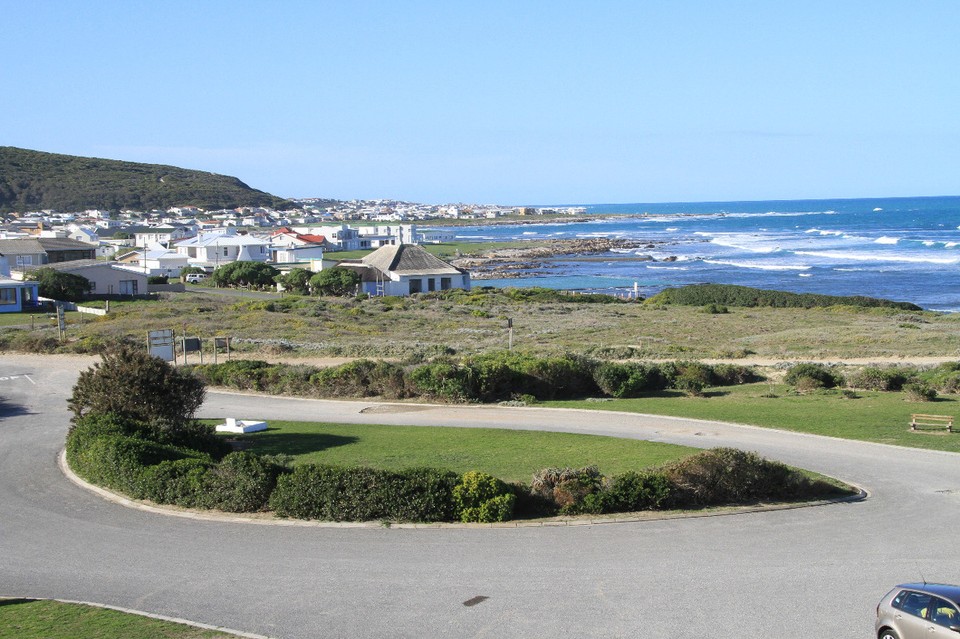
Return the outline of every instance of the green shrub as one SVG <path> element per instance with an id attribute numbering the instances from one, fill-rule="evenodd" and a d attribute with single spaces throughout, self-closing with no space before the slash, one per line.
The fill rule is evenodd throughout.
<path id="1" fill-rule="evenodd" d="M 441 360 L 419 366 L 410 371 L 410 379 L 418 394 L 427 397 L 457 402 L 464 402 L 473 401 L 476 396 L 474 373 L 473 369 L 445 360 Z"/>
<path id="2" fill-rule="evenodd" d="M 729 312 L 727 306 L 720 304 L 715 303 L 711 303 L 701 307 L 700 312 L 708 314 L 728 314 Z"/>
<path id="3" fill-rule="evenodd" d="M 927 402 L 934 401 L 937 396 L 937 391 L 927 383 L 922 381 L 917 381 L 904 385 L 903 390 L 908 401 L 917 402 Z"/>
<path id="4" fill-rule="evenodd" d="M 664 474 L 657 472 L 641 472 L 630 471 L 613 477 L 607 489 L 602 495 L 602 512 L 628 512 L 658 509 L 671 498 L 672 485 Z"/>
<path id="5" fill-rule="evenodd" d="M 597 512 L 594 501 L 585 501 L 589 495 L 600 492 L 604 485 L 604 477 L 596 466 L 590 466 L 581 468 L 549 468 L 538 471 L 534 474 L 531 484 L 532 493 L 552 502 L 561 513 L 568 514 L 578 514 L 584 512 Z"/>
<path id="6" fill-rule="evenodd" d="M 665 389 L 670 384 L 657 365 L 606 362 L 596 367 L 593 374 L 594 382 L 603 393 L 616 398 L 628 398 L 639 397 L 646 393 L 653 392 Z"/>
<path id="7" fill-rule="evenodd" d="M 279 474 L 284 470 L 264 457 L 248 452 L 235 452 L 227 455 L 215 466 L 208 470 L 203 485 L 204 493 L 203 506 L 231 512 L 255 512 L 265 510 Z"/>
<path id="8" fill-rule="evenodd" d="M 175 460 L 166 460 L 154 465 L 143 468 L 139 476 L 139 492 L 144 498 L 160 504 L 174 504 L 184 507 L 196 507 L 204 505 L 206 480 L 211 461 L 205 459 L 189 457 Z"/>
<path id="9" fill-rule="evenodd" d="M 960 362 L 946 362 L 933 369 L 919 374 L 920 379 L 928 384 L 939 392 L 947 394 L 954 394 L 960 392 Z"/>
<path id="10" fill-rule="evenodd" d="M 674 388 L 682 391 L 691 396 L 702 396 L 705 388 L 710 385 L 712 374 L 710 367 L 696 362 L 687 362 L 678 364 L 678 373 L 674 379 L 673 384 Z"/>
<path id="11" fill-rule="evenodd" d="M 672 485 L 668 502 L 673 507 L 701 507 L 726 504 L 748 503 L 763 499 L 790 499 L 804 496 L 804 489 L 810 482 L 804 477 L 781 463 L 765 460 L 757 454 L 729 448 L 715 448 L 669 464 L 662 471 Z"/>
<path id="12" fill-rule="evenodd" d="M 191 374 L 149 354 L 142 345 L 121 343 L 103 353 L 100 361 L 79 375 L 67 404 L 77 419 L 89 413 L 110 413 L 142 421 L 161 420 L 171 423 L 181 423 L 190 419 L 203 402 L 205 394 L 204 383 Z"/>
<path id="13" fill-rule="evenodd" d="M 278 515 L 298 518 L 343 521 L 365 521 L 387 519 L 402 521 L 451 521 L 454 515 L 452 491 L 459 478 L 458 474 L 447 471 L 422 468 L 393 472 L 361 467 L 348 468 L 309 464 L 295 467 L 292 473 L 280 475 L 270 499 L 270 506 Z"/>
<path id="14" fill-rule="evenodd" d="M 318 370 L 311 375 L 310 382 L 317 393 L 324 397 L 356 397 L 379 396 L 394 399 L 403 398 L 409 395 L 403 369 L 398 365 L 380 360 L 376 361 L 363 359 L 337 366 Z"/>
<path id="15" fill-rule="evenodd" d="M 815 388 L 832 388 L 843 384 L 843 378 L 841 374 L 824 365 L 809 363 L 802 363 L 791 366 L 787 371 L 784 379 L 787 384 L 795 386 L 800 390 L 811 390 Z"/>
<path id="16" fill-rule="evenodd" d="M 460 481 L 453 489 L 453 501 L 456 515 L 462 522 L 490 522 L 507 521 L 512 517 L 513 509 L 516 498 L 509 487 L 502 481 L 488 474 L 472 471 L 463 475 Z"/>
<path id="17" fill-rule="evenodd" d="M 865 367 L 847 376 L 846 382 L 849 387 L 863 390 L 884 391 L 900 391 L 912 376 L 908 372 L 898 368 Z"/>
<path id="18" fill-rule="evenodd" d="M 813 308 L 844 305 L 854 307 L 891 308 L 914 311 L 922 310 L 919 306 L 909 303 L 859 296 L 834 296 L 808 293 L 802 294 L 780 291 L 758 289 L 735 285 L 701 284 L 667 289 L 646 300 L 643 304 L 654 305 L 672 304 L 703 307 L 709 305 L 744 307 Z"/>
<path id="19" fill-rule="evenodd" d="M 751 367 L 733 364 L 718 364 L 711 367 L 711 385 L 716 386 L 729 386 L 746 384 L 761 381 L 763 378 Z"/>

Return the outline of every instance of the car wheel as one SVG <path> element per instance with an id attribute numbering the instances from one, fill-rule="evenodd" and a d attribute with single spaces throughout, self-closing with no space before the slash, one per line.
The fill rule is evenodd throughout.
<path id="1" fill-rule="evenodd" d="M 893 630 L 888 628 L 884 628 L 878 635 L 878 639 L 899 639 L 899 635 Z"/>

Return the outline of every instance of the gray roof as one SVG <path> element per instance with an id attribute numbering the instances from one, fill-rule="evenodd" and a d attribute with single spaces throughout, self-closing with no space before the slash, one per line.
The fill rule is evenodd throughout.
<path id="1" fill-rule="evenodd" d="M 91 244 L 68 238 L 20 238 L 0 240 L 0 254 L 41 254 L 50 251 L 77 250 L 93 251 L 97 248 Z"/>
<path id="2" fill-rule="evenodd" d="M 114 262 L 90 259 L 84 259 L 23 267 L 21 270 L 25 272 L 33 271 L 46 268 L 64 272 L 80 271 L 92 268 L 101 267 L 147 276 L 142 269 L 125 265 L 121 265 Z"/>
<path id="3" fill-rule="evenodd" d="M 34 254 L 44 254 L 46 251 L 36 238 L 22 238 L 20 239 L 0 239 L 0 254 L 7 255 Z"/>
<path id="4" fill-rule="evenodd" d="M 429 253 L 419 245 L 404 244 L 383 246 L 361 259 L 361 263 L 373 267 L 385 273 L 394 272 L 400 274 L 415 275 L 458 274 L 463 272 Z"/>

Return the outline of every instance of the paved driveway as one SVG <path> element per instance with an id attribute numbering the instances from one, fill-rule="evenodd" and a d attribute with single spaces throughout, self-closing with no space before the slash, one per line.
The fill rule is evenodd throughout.
<path id="1" fill-rule="evenodd" d="M 362 402 L 328 402 L 210 393 L 202 415 L 373 423 L 512 427 L 606 434 L 699 446 L 733 445 L 847 480 L 871 491 L 870 499 L 857 503 L 742 515 L 558 528 L 421 530 L 399 529 L 343 529 L 235 524 L 158 516 L 112 504 L 66 481 L 55 464 L 69 420 L 64 401 L 77 374 L 90 360 L 3 355 L 0 364 L 0 595 L 51 597 L 102 602 L 278 637 L 783 637 L 795 635 L 835 639 L 871 637 L 875 603 L 893 582 L 918 579 L 960 581 L 960 556 L 954 539 L 960 527 L 960 457 L 953 454 L 914 450 L 691 420 L 591 412 L 481 407 L 442 407 L 397 411 Z"/>

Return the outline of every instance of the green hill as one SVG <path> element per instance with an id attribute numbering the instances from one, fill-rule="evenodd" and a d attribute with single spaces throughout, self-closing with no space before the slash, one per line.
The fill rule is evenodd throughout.
<path id="1" fill-rule="evenodd" d="M 295 205 L 289 201 L 252 188 L 233 177 L 176 167 L 56 154 L 10 147 L 0 147 L 0 212 L 44 210 L 77 211 L 92 208 L 107 210 L 147 210 L 190 205 L 208 209 L 233 208 L 241 206 L 267 206 L 277 208 L 291 208 Z"/>

